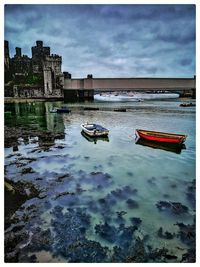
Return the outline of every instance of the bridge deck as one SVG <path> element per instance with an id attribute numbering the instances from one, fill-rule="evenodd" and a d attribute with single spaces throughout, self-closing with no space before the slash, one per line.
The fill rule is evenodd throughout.
<path id="1" fill-rule="evenodd" d="M 102 90 L 183 90 L 196 89 L 196 78 L 87 78 L 85 79 L 64 79 L 64 90 Z"/>

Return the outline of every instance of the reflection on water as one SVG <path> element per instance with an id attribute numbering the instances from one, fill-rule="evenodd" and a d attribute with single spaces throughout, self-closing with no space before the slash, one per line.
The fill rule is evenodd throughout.
<path id="1" fill-rule="evenodd" d="M 64 127 L 63 120 L 62 116 L 56 116 L 56 114 L 50 114 L 50 110 L 54 107 L 54 103 L 50 102 L 32 102 L 28 103 L 16 103 L 6 104 L 5 107 L 5 111 L 11 111 L 12 114 L 13 115 L 6 120 L 6 125 L 17 126 L 26 126 L 36 129 L 41 129 L 48 130 L 53 132 L 57 131 L 59 132 L 64 131 Z M 56 107 L 61 107 L 62 105 L 59 101 L 56 105 Z"/>
<path id="2" fill-rule="evenodd" d="M 13 146 L 5 149 L 5 169 L 7 185 L 10 190 L 14 187 L 19 191 L 20 199 L 11 197 L 8 189 L 6 193 L 6 203 L 7 210 L 12 210 L 12 214 L 8 213 L 6 219 L 5 247 L 6 261 L 11 262 L 143 262 L 179 262 L 185 257 L 188 261 L 192 261 L 193 250 L 188 254 L 188 249 L 194 247 L 195 183 L 195 107 L 187 110 L 180 108 L 178 101 L 160 101 L 144 103 L 122 103 L 127 110 L 125 113 L 113 112 L 113 109 L 121 105 L 101 103 L 76 103 L 68 105 L 71 110 L 71 114 L 55 114 L 49 112 L 51 108 L 61 106 L 62 102 L 45 102 L 6 104 L 5 110 L 13 113 L 4 121 L 8 126 L 14 125 L 16 130 L 23 126 L 28 132 L 36 129 L 39 137 L 29 136 L 25 142 L 22 138 L 18 140 L 18 150 L 13 150 Z M 187 135 L 186 145 L 187 149 L 178 150 L 161 147 L 152 150 L 152 144 L 136 145 L 134 133 L 136 128 L 142 128 L 166 132 L 180 132 Z M 87 121 L 92 121 L 104 126 L 109 129 L 109 139 L 91 139 L 82 134 L 80 124 Z M 63 139 L 56 138 L 53 142 L 49 132 L 53 135 L 58 132 L 64 133 Z M 98 111 L 84 110 L 84 106 L 99 106 Z M 19 204 L 14 209 L 8 209 L 12 199 Z M 193 236 L 190 240 L 184 235 L 185 230 Z M 40 130 L 48 130 L 48 135 L 40 134 Z M 154 143 L 153 148 L 158 147 Z"/>
<path id="3" fill-rule="evenodd" d="M 182 149 L 186 149 L 186 148 L 185 144 L 178 144 L 168 143 L 153 141 L 145 140 L 140 138 L 136 138 L 136 139 L 135 143 L 141 145 L 150 147 L 156 149 L 160 149 L 172 152 L 179 154 L 181 153 Z"/>
<path id="4" fill-rule="evenodd" d="M 100 141 L 98 140 L 109 142 L 109 138 L 110 137 L 106 136 L 92 137 L 86 134 L 85 132 L 81 131 L 81 135 L 90 142 L 93 142 L 95 144 L 98 142 L 96 141 Z"/>

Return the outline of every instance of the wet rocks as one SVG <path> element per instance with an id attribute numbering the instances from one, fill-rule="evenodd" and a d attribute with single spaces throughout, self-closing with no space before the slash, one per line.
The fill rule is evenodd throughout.
<path id="1" fill-rule="evenodd" d="M 65 174 L 60 176 L 58 176 L 57 181 L 60 182 L 64 181 L 66 179 L 72 179 L 72 176 L 68 173 Z"/>
<path id="2" fill-rule="evenodd" d="M 57 139 L 64 139 L 65 135 L 64 133 L 56 133 L 48 131 L 44 131 L 32 129 L 26 129 L 22 127 L 16 126 L 18 127 L 5 126 L 4 130 L 5 132 L 5 137 L 4 144 L 5 142 L 5 147 L 9 147 L 18 145 L 18 139 L 21 138 L 27 143 L 29 142 L 29 138 L 34 137 L 38 137 L 40 147 L 41 146 L 50 145 L 54 144 L 54 140 Z"/>
<path id="3" fill-rule="evenodd" d="M 179 228 L 178 237 L 180 238 L 182 242 L 190 246 L 191 247 L 195 247 L 196 237 L 195 224 L 191 224 L 191 225 L 189 224 L 187 225 L 183 223 L 178 223 L 176 224 Z"/>
<path id="4" fill-rule="evenodd" d="M 129 246 L 133 239 L 133 234 L 136 229 L 137 231 L 137 227 L 135 226 L 125 226 L 124 224 L 120 224 L 119 227 L 116 228 L 116 227 L 105 222 L 104 224 L 97 224 L 95 227 L 95 232 L 102 238 L 106 240 L 111 243 L 115 243 L 119 245 L 120 247 L 124 248 Z"/>
<path id="5" fill-rule="evenodd" d="M 99 242 L 88 240 L 85 238 L 81 239 L 83 240 L 79 240 L 70 245 L 69 246 L 66 251 L 65 253 L 65 257 L 68 258 L 68 261 L 74 263 L 99 263 L 106 262 L 107 260 L 108 247 L 102 247 Z"/>
<path id="6" fill-rule="evenodd" d="M 22 242 L 28 240 L 28 233 L 22 230 L 18 232 L 14 232 L 10 231 L 5 234 L 5 244 L 4 242 L 6 254 L 5 255 L 5 262 L 18 262 L 19 253 L 20 249 L 18 245 Z"/>
<path id="7" fill-rule="evenodd" d="M 178 202 L 163 201 L 159 201 L 156 205 L 160 212 L 161 211 L 168 211 L 172 213 L 173 214 L 179 215 L 185 213 L 189 212 L 188 211 L 188 207 Z"/>
<path id="8" fill-rule="evenodd" d="M 142 221 L 140 218 L 136 217 L 133 217 L 131 218 L 130 219 L 131 223 L 134 225 L 139 225 L 143 222 Z"/>
<path id="9" fill-rule="evenodd" d="M 117 218 L 114 220 L 119 224 L 125 224 L 125 218 L 124 220 L 123 216 L 128 213 L 125 211 L 117 211 L 116 214 L 117 214 Z"/>
<path id="10" fill-rule="evenodd" d="M 110 186 L 113 182 L 112 178 L 109 174 L 101 172 L 92 172 L 89 174 L 85 174 L 81 176 L 80 182 L 83 182 L 87 184 L 91 184 L 97 187 L 97 186 L 101 186 L 102 188 Z"/>
<path id="11" fill-rule="evenodd" d="M 139 238 L 136 238 L 129 243 L 128 247 L 121 247 L 115 246 L 113 249 L 113 254 L 111 260 L 111 262 L 126 263 L 147 262 L 147 256 L 148 256 L 144 246 L 144 242 Z"/>
<path id="12" fill-rule="evenodd" d="M 156 183 L 156 178 L 154 177 L 152 177 L 148 179 L 147 182 L 152 185 L 155 185 Z"/>
<path id="13" fill-rule="evenodd" d="M 133 189 L 129 186 L 124 186 L 126 187 L 119 188 L 115 190 L 111 191 L 111 194 L 117 199 L 123 200 L 127 199 L 130 195 L 135 195 L 137 193 L 137 189 Z"/>
<path id="14" fill-rule="evenodd" d="M 63 209 L 61 207 L 57 206 L 53 209 L 52 214 L 54 217 L 51 221 L 52 226 L 55 234 L 54 241 L 54 254 L 57 255 L 61 255 L 66 256 L 66 252 L 69 246 L 78 241 L 84 238 L 86 230 L 90 227 L 90 215 L 86 214 L 84 209 L 79 208 L 75 209 L 68 209 L 67 212 L 63 213 Z"/>
<path id="15" fill-rule="evenodd" d="M 40 192 L 32 183 L 23 181 L 14 182 L 10 180 L 7 178 L 5 178 L 5 204 L 6 202 L 5 209 L 5 227 L 7 228 L 10 224 L 10 219 L 13 214 L 16 210 L 20 208 L 20 206 L 24 203 L 29 199 L 39 196 Z"/>
<path id="16" fill-rule="evenodd" d="M 102 238 L 112 243 L 116 241 L 117 229 L 113 226 L 109 225 L 106 221 L 104 224 L 99 224 L 95 226 L 95 232 Z"/>
<path id="17" fill-rule="evenodd" d="M 168 252 L 168 249 L 164 248 L 165 247 L 161 248 L 157 248 L 153 249 L 149 246 L 148 247 L 148 262 L 155 262 L 153 263 L 158 262 L 158 263 L 161 262 L 166 262 L 166 261 L 165 257 Z"/>
<path id="18" fill-rule="evenodd" d="M 98 199 L 98 203 L 97 201 L 99 207 L 99 211 L 102 213 L 107 213 L 107 215 L 111 214 L 111 208 L 118 202 L 113 198 L 114 197 L 110 194 L 106 195 L 104 198 Z"/>
<path id="19" fill-rule="evenodd" d="M 163 229 L 164 228 L 160 227 L 157 233 L 157 234 L 160 238 L 167 239 L 173 239 L 174 238 L 174 234 L 170 233 L 171 232 L 165 231 L 163 234 Z"/>
<path id="20" fill-rule="evenodd" d="M 128 199 L 126 202 L 129 208 L 132 209 L 138 208 L 139 206 L 138 202 L 132 199 Z"/>
<path id="21" fill-rule="evenodd" d="M 31 173 L 32 173 L 36 172 L 30 167 L 26 167 L 28 168 L 23 168 L 21 171 L 22 176 L 23 175 Z"/>
<path id="22" fill-rule="evenodd" d="M 74 195 L 76 194 L 73 192 L 61 192 L 63 193 L 58 193 L 54 199 L 56 200 L 61 197 L 63 196 Z"/>
<path id="23" fill-rule="evenodd" d="M 187 252 L 182 255 L 182 257 L 181 262 L 186 263 L 195 263 L 196 261 L 196 253 L 195 248 L 191 249 L 188 249 Z"/>
<path id="24" fill-rule="evenodd" d="M 177 260 L 178 257 L 174 255 L 168 254 L 166 254 L 165 257 L 166 259 L 172 261 Z"/>
<path id="25" fill-rule="evenodd" d="M 129 177 L 133 177 L 134 175 L 134 173 L 129 171 L 128 170 L 127 174 Z"/>
<path id="26" fill-rule="evenodd" d="M 186 196 L 193 209 L 195 209 L 196 201 L 196 181 L 195 179 L 191 182 L 190 182 L 187 188 L 186 192 Z"/>

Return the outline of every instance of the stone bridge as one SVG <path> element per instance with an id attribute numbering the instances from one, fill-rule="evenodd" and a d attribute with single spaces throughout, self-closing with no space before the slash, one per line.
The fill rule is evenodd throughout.
<path id="1" fill-rule="evenodd" d="M 178 92 L 182 94 L 189 93 L 195 96 L 196 86 L 196 77 L 188 78 L 93 78 L 92 75 L 88 75 L 87 78 L 81 79 L 73 79 L 70 77 L 64 79 L 64 97 L 66 100 L 70 98 L 84 98 L 82 99 L 89 98 L 93 99 L 94 91 L 138 91 L 160 91 L 165 90 L 169 91 Z"/>

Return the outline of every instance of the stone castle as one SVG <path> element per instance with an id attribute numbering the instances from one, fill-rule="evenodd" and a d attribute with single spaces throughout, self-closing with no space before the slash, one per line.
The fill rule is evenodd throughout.
<path id="1" fill-rule="evenodd" d="M 31 50 L 32 52 L 32 58 L 30 58 L 26 55 L 22 55 L 21 47 L 16 47 L 16 52 L 13 58 L 10 58 L 9 47 L 9 42 L 4 40 L 4 63 L 5 85 L 5 96 L 18 97 L 45 98 L 56 98 L 54 97 L 63 98 L 63 92 L 64 78 L 71 78 L 71 74 L 67 72 L 62 72 L 61 68 L 62 66 L 62 57 L 58 55 L 50 53 L 50 47 L 44 47 L 42 41 L 36 41 L 36 46 L 33 46 Z"/>

